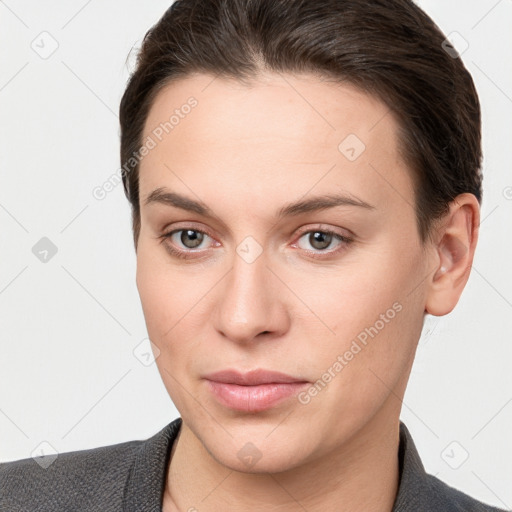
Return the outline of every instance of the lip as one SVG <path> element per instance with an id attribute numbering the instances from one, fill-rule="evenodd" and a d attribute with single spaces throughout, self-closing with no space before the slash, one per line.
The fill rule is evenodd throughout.
<path id="1" fill-rule="evenodd" d="M 245 373 L 241 373 L 235 370 L 225 370 L 210 374 L 204 377 L 211 393 L 222 405 L 235 410 L 249 412 L 259 412 L 273 407 L 297 394 L 301 389 L 310 384 L 309 382 L 280 372 L 261 369 L 257 369 Z"/>

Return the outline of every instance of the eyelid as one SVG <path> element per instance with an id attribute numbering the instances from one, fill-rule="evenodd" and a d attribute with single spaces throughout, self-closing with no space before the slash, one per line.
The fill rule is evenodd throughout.
<path id="1" fill-rule="evenodd" d="M 182 226 L 180 223 L 174 224 L 172 225 L 172 229 L 169 227 L 162 229 L 162 235 L 157 237 L 158 238 L 165 237 L 170 238 L 171 235 L 181 231 L 192 230 L 206 235 L 218 243 L 215 237 L 212 233 L 208 228 L 200 227 L 193 222 L 184 222 Z"/>
<path id="2" fill-rule="evenodd" d="M 321 225 L 323 226 L 311 227 L 304 227 L 296 238 L 296 240 L 292 245 L 292 247 L 296 247 L 302 251 L 307 253 L 309 257 L 314 259 L 325 260 L 336 256 L 343 251 L 354 241 L 354 237 L 352 233 L 346 235 L 339 232 L 336 229 Z M 309 250 L 298 247 L 298 241 L 306 234 L 314 233 L 319 232 L 331 235 L 340 242 L 335 249 L 320 251 Z"/>
<path id="3" fill-rule="evenodd" d="M 325 225 L 319 225 L 315 226 L 306 226 L 299 228 L 299 232 L 295 237 L 295 241 L 290 246 L 296 247 L 310 256 L 317 259 L 326 259 L 335 255 L 342 251 L 350 244 L 354 241 L 354 235 L 348 230 L 348 234 L 344 234 L 335 229 Z M 193 222 L 188 222 L 181 226 L 179 225 L 175 226 L 171 229 L 163 230 L 163 234 L 155 238 L 161 240 L 165 247 L 172 255 L 182 259 L 200 259 L 201 257 L 194 254 L 203 253 L 206 251 L 210 251 L 212 247 L 204 249 L 178 249 L 171 243 L 167 243 L 168 238 L 170 240 L 173 235 L 182 231 L 190 230 L 198 232 L 208 236 L 218 245 L 220 244 L 208 229 L 200 228 L 196 227 Z M 303 249 L 298 246 L 298 240 L 307 233 L 319 232 L 328 234 L 338 239 L 340 243 L 338 248 L 326 251 L 315 251 Z"/>
<path id="4" fill-rule="evenodd" d="M 190 230 L 202 233 L 206 235 L 213 240 L 216 240 L 205 230 L 201 230 L 189 225 L 183 227 L 178 227 L 164 232 L 163 234 L 156 237 L 170 255 L 181 260 L 194 260 L 191 262 L 203 260 L 204 251 L 211 251 L 211 246 L 207 249 L 179 249 L 170 241 L 173 235 L 182 231 Z M 218 245 L 221 245 L 217 242 Z"/>
<path id="5" fill-rule="evenodd" d="M 339 236 L 345 239 L 354 239 L 354 234 L 347 229 L 343 229 L 346 233 L 341 232 L 341 228 L 334 228 L 324 224 L 319 224 L 315 226 L 307 226 L 299 228 L 299 232 L 298 236 L 299 238 L 304 234 L 317 231 L 320 232 L 328 233 Z"/>

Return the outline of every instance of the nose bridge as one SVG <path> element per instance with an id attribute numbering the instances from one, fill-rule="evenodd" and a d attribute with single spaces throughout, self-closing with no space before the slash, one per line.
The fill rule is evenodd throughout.
<path id="1" fill-rule="evenodd" d="M 277 327 L 275 323 L 279 309 L 278 300 L 278 295 L 272 288 L 272 274 L 267 267 L 268 260 L 262 248 L 257 246 L 254 240 L 245 240 L 239 244 L 233 257 L 233 266 L 226 279 L 219 305 L 216 328 L 226 336 L 236 341 L 249 341 L 260 333 L 273 330 Z"/>

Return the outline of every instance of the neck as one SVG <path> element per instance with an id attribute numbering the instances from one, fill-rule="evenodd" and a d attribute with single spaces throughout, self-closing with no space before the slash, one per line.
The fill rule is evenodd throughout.
<path id="1" fill-rule="evenodd" d="M 398 456 L 399 434 L 398 417 L 393 417 L 384 423 L 378 414 L 362 429 L 334 452 L 319 457 L 308 463 L 280 473 L 245 473 L 233 470 L 221 464 L 212 457 L 192 431 L 182 422 L 180 433 L 173 446 L 167 478 L 163 507 L 164 512 L 206 511 L 211 512 L 232 512 L 241 510 L 288 512 L 300 510 L 311 512 L 330 510 L 342 510 L 346 512 L 391 512 L 398 488 L 399 472 Z"/>

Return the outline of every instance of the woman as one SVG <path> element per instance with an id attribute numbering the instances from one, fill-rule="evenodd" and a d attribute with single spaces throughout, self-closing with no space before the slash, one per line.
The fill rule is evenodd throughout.
<path id="1" fill-rule="evenodd" d="M 154 511 L 307 510 L 383 511 L 496 510 L 426 474 L 407 428 L 398 417 L 426 312 L 440 317 L 453 310 L 468 279 L 478 236 L 481 195 L 480 107 L 472 79 L 446 38 L 428 16 L 410 1 L 250 0 L 178 0 L 148 33 L 120 105 L 122 178 L 132 209 L 134 243 L 137 256 L 137 286 L 161 377 L 181 416 L 150 439 L 63 454 L 43 471 L 32 461 L 17 461 L 0 466 L 1 504 L 9 510 L 101 510 Z"/>

